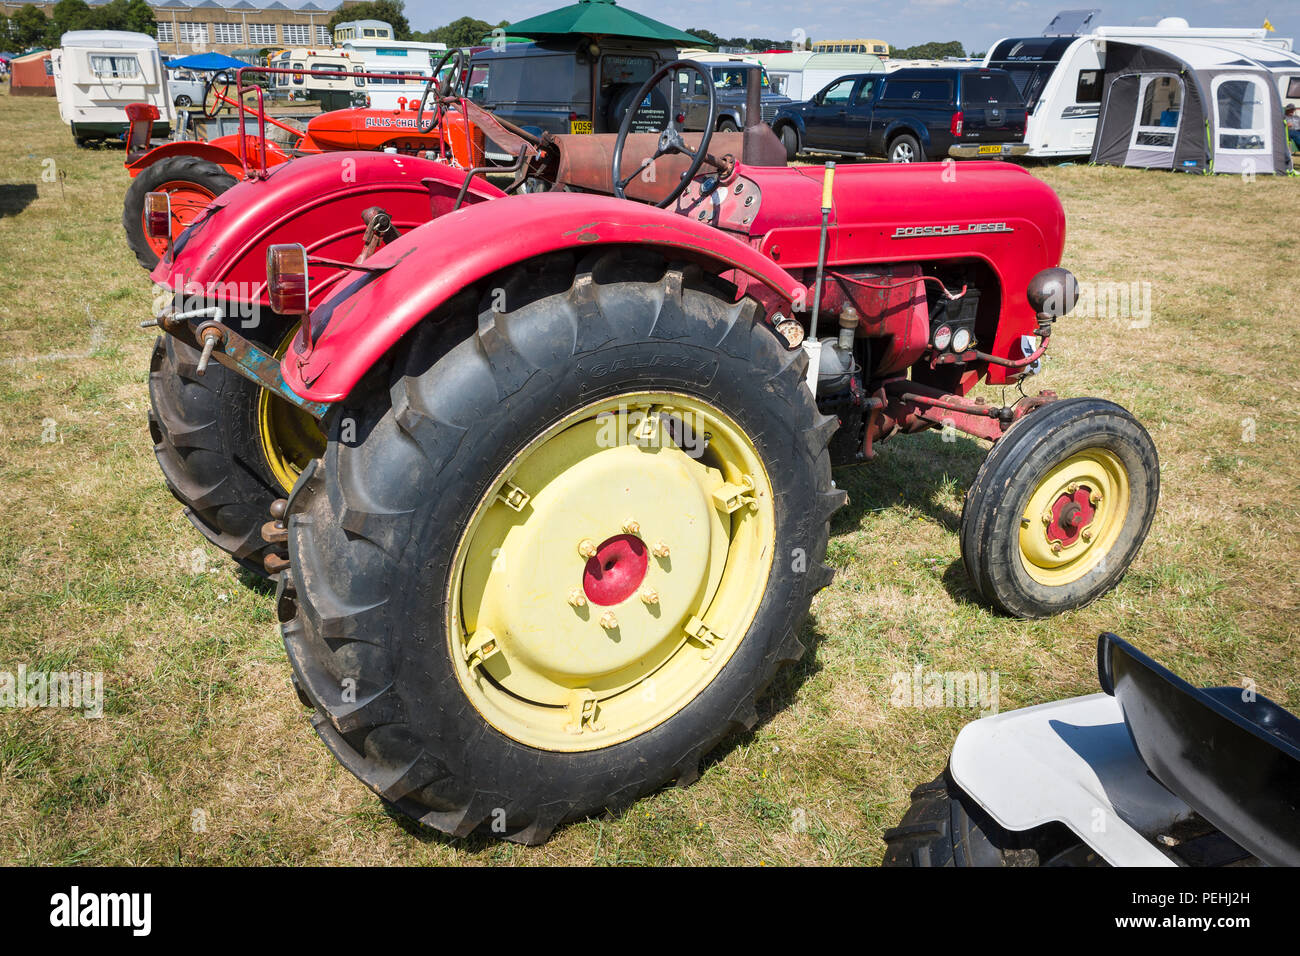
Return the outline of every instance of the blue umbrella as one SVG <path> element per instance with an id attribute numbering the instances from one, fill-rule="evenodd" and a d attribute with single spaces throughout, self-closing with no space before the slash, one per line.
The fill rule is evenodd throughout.
<path id="1" fill-rule="evenodd" d="M 214 71 L 233 70 L 248 66 L 246 62 L 234 58 L 217 52 L 208 52 L 170 60 L 166 63 L 169 69 L 186 69 L 202 71 Z"/>

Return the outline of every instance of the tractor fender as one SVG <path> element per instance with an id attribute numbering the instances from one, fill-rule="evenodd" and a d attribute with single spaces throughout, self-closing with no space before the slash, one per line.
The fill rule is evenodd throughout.
<path id="1" fill-rule="evenodd" d="M 133 161 L 126 164 L 126 169 L 133 178 L 145 169 L 161 160 L 176 156 L 191 156 L 214 163 L 236 178 L 243 178 L 243 170 L 237 154 L 233 148 L 227 148 L 216 142 L 181 141 L 166 143 L 150 150 Z M 270 151 L 268 147 L 268 161 L 270 161 Z"/>
<path id="2" fill-rule="evenodd" d="M 739 273 L 769 288 L 787 303 L 808 296 L 805 287 L 766 255 L 729 233 L 662 209 L 611 197 L 565 193 L 542 193 L 477 204 L 442 217 L 408 234 L 367 261 L 367 266 L 383 272 L 355 273 L 339 282 L 331 296 L 311 313 L 313 347 L 300 355 L 301 339 L 282 362 L 282 373 L 291 390 L 310 401 L 330 403 L 344 399 L 360 379 L 406 333 L 462 289 L 505 268 L 557 250 L 619 245 L 652 246 L 679 258 L 693 259 L 718 274 Z M 508 241 L 491 241 L 488 237 L 509 235 Z"/>
<path id="3" fill-rule="evenodd" d="M 272 169 L 266 177 L 239 182 L 217 198 L 179 237 L 151 275 L 158 286 L 222 302 L 229 313 L 252 314 L 252 304 L 269 305 L 265 291 L 267 246 L 277 243 L 300 243 L 314 256 L 352 263 L 363 250 L 365 227 L 361 212 L 374 205 L 386 209 L 399 232 L 409 232 L 451 209 L 467 173 L 442 162 L 419 157 L 377 152 L 334 152 L 301 157 Z M 343 270 L 323 264 L 311 266 L 311 301 L 321 301 Z M 471 204 L 505 195 L 485 180 L 475 177 L 464 201 Z"/>

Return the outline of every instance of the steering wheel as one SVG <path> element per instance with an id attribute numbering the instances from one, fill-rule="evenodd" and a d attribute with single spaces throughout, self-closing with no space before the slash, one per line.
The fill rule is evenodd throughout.
<path id="1" fill-rule="evenodd" d="M 670 100 L 666 125 L 660 133 L 656 151 L 650 158 L 650 162 L 668 153 L 679 153 L 692 157 L 692 163 L 668 196 L 655 204 L 660 208 L 666 208 L 678 198 L 696 174 L 706 158 L 716 119 L 717 107 L 715 91 L 711 75 L 698 63 L 688 60 L 678 60 L 662 67 L 651 76 L 638 91 L 622 120 L 614 147 L 612 162 L 613 195 L 621 199 L 626 198 L 624 189 L 636 176 L 641 175 L 644 165 L 626 177 L 620 179 L 623 150 L 638 108 L 663 79 L 681 70 L 692 70 L 703 78 L 708 97 L 708 116 L 698 148 L 693 151 L 684 141 L 679 123 L 679 115 L 674 111 Z"/>
<path id="2" fill-rule="evenodd" d="M 203 115 L 207 118 L 215 118 L 225 104 L 221 98 L 228 96 L 231 80 L 230 75 L 225 71 L 218 73 L 214 73 L 210 79 L 205 84 L 202 107 Z M 209 110 L 209 98 L 211 98 L 212 106 Z M 219 81 L 221 83 L 220 90 L 216 89 Z M 217 96 L 210 95 L 215 91 Z"/>
<path id="3" fill-rule="evenodd" d="M 420 134 L 428 134 L 438 125 L 441 119 L 444 97 L 448 96 L 462 79 L 468 76 L 470 59 L 462 49 L 454 47 L 447 50 L 435 65 L 422 95 L 417 116 L 417 127 Z M 426 124 L 424 117 L 426 104 L 431 92 L 435 91 L 436 86 L 435 109 L 432 119 Z M 454 56 L 456 62 L 444 81 L 439 81 L 439 75 L 444 67 Z"/>

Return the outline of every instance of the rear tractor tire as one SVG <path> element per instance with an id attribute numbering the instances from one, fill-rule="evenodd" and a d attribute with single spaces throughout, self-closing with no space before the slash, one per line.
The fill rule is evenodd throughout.
<path id="1" fill-rule="evenodd" d="M 145 197 L 148 192 L 167 192 L 171 199 L 172 225 L 171 240 L 175 240 L 184 229 L 193 222 L 212 200 L 235 184 L 237 179 L 219 165 L 193 156 L 173 156 L 162 159 L 141 171 L 132 182 L 126 193 L 122 220 L 129 247 L 142 267 L 151 272 L 156 267 L 167 246 L 167 240 L 147 236 L 143 221 Z"/>
<path id="2" fill-rule="evenodd" d="M 1082 607 L 1115 588 L 1135 558 L 1152 524 L 1159 493 L 1159 462 L 1153 441 L 1133 415 L 1118 405 L 1094 397 L 1055 401 L 1023 417 L 1000 438 L 983 463 L 965 499 L 961 522 L 961 549 L 966 571 L 983 600 L 1015 617 L 1040 618 Z"/>
<path id="3" fill-rule="evenodd" d="M 260 534 L 273 500 L 287 496 L 301 468 L 324 449 L 324 436 L 314 419 L 213 360 L 202 375 L 196 374 L 199 352 L 173 336 L 163 335 L 156 341 L 151 362 L 149 425 L 156 456 L 169 490 L 185 507 L 185 515 L 208 540 L 256 575 L 267 576 L 263 563 L 269 547 Z M 270 351 L 283 355 L 297 324 L 264 310 L 258 328 L 238 330 L 244 337 Z"/>
<path id="4" fill-rule="evenodd" d="M 633 249 L 541 257 L 463 293 L 413 331 L 394 353 L 390 374 L 344 402 L 334 415 L 326 455 L 305 473 L 289 502 L 290 569 L 277 600 L 285 645 L 298 683 L 315 707 L 314 726 L 334 755 L 381 798 L 422 823 L 457 837 L 482 831 L 521 843 L 539 843 L 563 822 L 621 806 L 671 781 L 691 783 L 702 757 L 730 733 L 755 725 L 757 700 L 779 669 L 804 653 L 796 633 L 814 594 L 833 578 L 824 563 L 829 517 L 845 498 L 833 487 L 826 445 L 836 420 L 820 415 L 803 381 L 806 360 L 765 327 L 754 303 L 710 275 Z M 504 290 L 508 311 L 495 313 L 493 290 Z"/>

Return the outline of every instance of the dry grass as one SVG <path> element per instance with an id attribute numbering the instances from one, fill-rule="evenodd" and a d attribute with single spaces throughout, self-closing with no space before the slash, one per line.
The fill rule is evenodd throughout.
<path id="1" fill-rule="evenodd" d="M 1107 319 L 1064 320 L 1040 387 L 1109 397 L 1133 409 L 1155 437 L 1163 461 L 1164 495 L 1151 538 L 1121 588 L 1088 609 L 1041 623 L 1001 619 L 970 600 L 955 533 L 961 497 L 983 454 L 975 441 L 942 442 L 936 434 L 885 445 L 876 463 L 838 473 L 853 502 L 834 519 L 831 559 L 841 574 L 815 604 L 804 663 L 780 681 L 755 732 L 720 747 L 695 786 L 651 795 L 619 816 L 569 825 L 542 848 L 442 839 L 397 821 L 319 745 L 287 684 L 288 672 L 266 593 L 253 588 L 191 530 L 159 479 L 145 424 L 149 337 L 135 327 L 149 308 L 149 287 L 122 240 L 119 203 L 127 183 L 117 150 L 76 150 L 51 100 L 5 98 L 0 217 L 0 595 L 0 668 L 103 670 L 109 703 L 102 721 L 54 710 L 0 711 L 0 860 L 27 863 L 874 863 L 883 852 L 879 833 L 902 816 L 910 788 L 936 774 L 970 710 L 890 708 L 889 676 L 913 668 L 999 672 L 1003 709 L 1094 691 L 1093 641 L 1102 628 L 1124 635 L 1196 683 L 1215 684 L 1251 679 L 1274 700 L 1300 709 L 1296 666 L 1300 393 L 1288 356 L 1295 340 L 1297 187 L 1295 181 L 1218 179 L 1080 167 L 1037 169 L 1065 201 L 1071 227 L 1066 264 L 1084 279 L 1154 283 L 1154 320 L 1145 330 Z M 41 179 L 48 160 L 67 181 Z"/>

